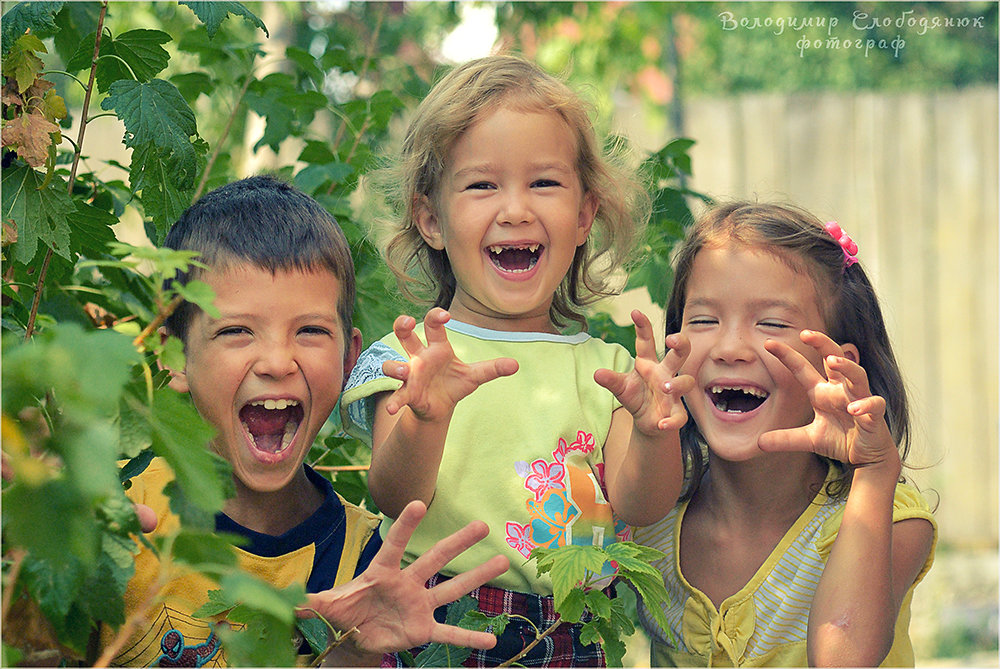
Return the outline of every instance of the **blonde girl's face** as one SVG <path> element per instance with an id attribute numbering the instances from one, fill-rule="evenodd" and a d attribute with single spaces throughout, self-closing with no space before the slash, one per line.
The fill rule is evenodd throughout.
<path id="1" fill-rule="evenodd" d="M 424 199 L 417 206 L 417 225 L 425 241 L 433 248 L 446 251 L 456 282 L 456 292 L 449 309 L 454 319 L 489 329 L 555 332 L 548 313 L 555 292 L 569 271 L 576 249 L 587 240 L 597 208 L 596 197 L 585 192 L 577 168 L 577 143 L 573 132 L 557 112 L 526 112 L 502 106 L 480 117 L 452 146 L 436 202 Z"/>
<path id="2" fill-rule="evenodd" d="M 681 329 L 690 340 L 692 349 L 680 372 L 694 376 L 697 388 L 684 397 L 690 412 L 714 456 L 731 461 L 743 461 L 762 453 L 757 446 L 758 438 L 767 431 L 808 425 L 814 414 L 805 390 L 779 361 L 763 348 L 765 340 L 781 340 L 802 354 L 822 372 L 822 361 L 817 351 L 801 342 L 798 334 L 804 329 L 827 331 L 813 279 L 803 271 L 796 270 L 775 253 L 731 241 L 717 247 L 706 247 L 697 253 L 689 276 Z"/>

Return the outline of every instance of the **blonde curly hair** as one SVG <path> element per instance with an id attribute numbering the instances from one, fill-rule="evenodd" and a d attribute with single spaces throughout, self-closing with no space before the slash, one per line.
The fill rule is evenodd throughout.
<path id="1" fill-rule="evenodd" d="M 387 215 L 374 223 L 379 245 L 403 295 L 415 302 L 448 308 L 455 293 L 455 278 L 445 251 L 433 249 L 421 237 L 415 219 L 417 203 L 424 197 L 436 203 L 450 151 L 460 136 L 482 116 L 506 105 L 519 111 L 551 111 L 560 115 L 577 139 L 577 169 L 585 192 L 592 194 L 598 206 L 589 240 L 577 249 L 570 270 L 554 296 L 549 317 L 558 328 L 574 322 L 586 327 L 583 308 L 598 299 L 619 292 L 611 280 L 614 272 L 635 260 L 634 250 L 650 214 L 650 198 L 634 171 L 626 168 L 622 143 L 602 151 L 585 102 L 562 81 L 516 55 L 496 55 L 474 60 L 453 69 L 436 84 L 417 109 L 409 125 L 398 157 L 370 175 L 368 187 L 383 198 Z"/>

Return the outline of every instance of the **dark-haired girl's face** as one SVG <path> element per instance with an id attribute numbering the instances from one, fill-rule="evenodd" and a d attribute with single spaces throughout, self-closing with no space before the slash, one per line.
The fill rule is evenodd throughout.
<path id="1" fill-rule="evenodd" d="M 714 455 L 735 462 L 760 455 L 756 440 L 766 431 L 803 426 L 813 419 L 813 410 L 803 387 L 775 357 L 763 348 L 766 340 L 780 340 L 793 347 L 822 372 L 822 362 L 816 351 L 802 342 L 798 334 L 805 329 L 826 331 L 813 281 L 774 253 L 731 241 L 719 247 L 704 247 L 695 258 L 689 275 L 681 330 L 691 341 L 691 352 L 680 371 L 694 376 L 697 388 L 686 396 L 687 406 Z"/>

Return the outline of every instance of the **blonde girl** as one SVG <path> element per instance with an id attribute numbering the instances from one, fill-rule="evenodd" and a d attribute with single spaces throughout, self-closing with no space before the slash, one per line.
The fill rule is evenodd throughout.
<path id="1" fill-rule="evenodd" d="M 671 626 L 662 631 L 642 604 L 639 617 L 652 638 L 651 666 L 913 666 L 914 657 L 907 631 L 911 593 L 931 565 L 937 524 L 918 490 L 902 482 L 901 467 L 907 453 L 909 425 L 905 390 L 874 291 L 857 257 L 857 245 L 834 223 L 824 224 L 797 207 L 734 202 L 709 210 L 691 229 L 676 258 L 675 281 L 667 310 L 667 332 L 678 332 L 688 354 L 679 371 L 694 376 L 695 388 L 684 396 L 692 420 L 682 429 L 682 441 L 689 468 L 683 500 L 662 522 L 636 530 L 635 540 L 667 553 L 660 566 L 670 597 L 663 607 Z"/>
<path id="2" fill-rule="evenodd" d="M 391 176 L 399 214 L 385 254 L 404 291 L 427 294 L 433 306 L 420 325 L 411 316 L 399 316 L 391 333 L 364 353 L 344 399 L 346 426 L 373 439 L 369 489 L 382 512 L 394 518 L 411 499 L 424 500 L 429 510 L 405 558 L 410 560 L 468 518 L 484 519 L 492 530 L 481 550 L 511 556 L 511 570 L 473 593 L 483 613 L 518 613 L 492 651 L 473 653 L 467 665 L 496 665 L 519 653 L 555 619 L 551 582 L 526 560 L 533 548 L 573 544 L 607 546 L 627 524 L 642 525 L 657 521 L 674 506 L 681 484 L 679 428 L 687 418 L 680 397 L 692 380 L 675 374 L 684 357 L 681 341 L 668 340 L 672 353 L 658 362 L 650 320 L 635 311 L 637 358 L 582 331 L 584 305 L 613 291 L 611 274 L 628 260 L 650 205 L 635 180 L 602 155 L 584 104 L 564 83 L 518 57 L 494 56 L 456 67 L 433 88 L 414 116 L 403 143 L 401 160 Z M 565 625 L 517 662 L 526 666 L 591 666 L 605 663 L 599 644 L 581 644 L 579 625 Z M 438 577 L 448 578 L 463 568 L 456 559 Z"/>

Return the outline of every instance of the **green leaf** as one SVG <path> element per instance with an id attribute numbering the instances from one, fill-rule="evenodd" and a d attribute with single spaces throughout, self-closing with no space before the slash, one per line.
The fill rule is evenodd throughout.
<path id="1" fill-rule="evenodd" d="M 233 550 L 233 543 L 229 537 L 220 536 L 213 531 L 198 531 L 184 529 L 175 538 L 172 545 L 172 555 L 176 561 L 187 564 L 201 571 L 220 572 L 220 568 L 236 566 L 236 555 Z"/>
<path id="2" fill-rule="evenodd" d="M 195 304 L 213 318 L 219 318 L 221 313 L 215 305 L 214 302 L 216 296 L 213 289 L 206 283 L 198 280 L 193 280 L 184 285 L 176 281 L 171 284 L 172 289 L 176 290 L 186 300 Z"/>
<path id="3" fill-rule="evenodd" d="M 197 171 L 197 160 L 187 162 L 192 156 L 185 154 L 180 156 L 152 145 L 145 145 L 135 149 L 130 167 L 130 180 L 133 190 L 141 194 L 141 200 L 144 211 L 153 221 L 156 232 L 152 240 L 156 245 L 162 243 L 170 227 L 191 203 L 194 193 L 194 176 Z"/>
<path id="4" fill-rule="evenodd" d="M 248 618 L 244 629 L 238 631 L 221 625 L 216 631 L 221 640 L 231 666 L 260 667 L 295 666 L 298 658 L 296 651 L 291 642 L 293 631 L 293 623 L 262 613 L 258 613 Z"/>
<path id="5" fill-rule="evenodd" d="M 192 616 L 198 618 L 211 618 L 223 614 L 239 604 L 220 589 L 207 591 L 208 601 L 192 613 Z"/>
<path id="6" fill-rule="evenodd" d="M 80 199 L 74 199 L 75 212 L 70 218 L 71 226 L 70 250 L 89 257 L 98 257 L 106 252 L 107 244 L 115 240 L 115 233 L 111 227 L 119 223 L 119 219 L 108 212 L 91 205 Z"/>
<path id="7" fill-rule="evenodd" d="M 110 86 L 109 95 L 102 101 L 101 109 L 114 110 L 117 117 L 124 123 L 126 130 L 124 140 L 126 146 L 134 149 L 148 145 L 157 146 L 175 156 L 176 164 L 187 167 L 195 165 L 195 151 L 190 138 L 198 133 L 195 115 L 174 84 L 161 79 L 154 79 L 146 83 L 124 80 L 116 81 Z"/>
<path id="8" fill-rule="evenodd" d="M 13 546 L 22 546 L 38 558 L 58 563 L 66 561 L 69 556 L 74 556 L 86 565 L 92 565 L 96 559 L 99 547 L 99 529 L 93 513 L 88 510 L 89 503 L 61 479 L 54 479 L 37 486 L 16 482 L 3 492 L 4 526 L 5 541 L 9 540 Z"/>
<path id="9" fill-rule="evenodd" d="M 0 197 L 2 201 L 2 218 L 4 222 L 15 222 L 18 230 L 18 240 L 13 246 L 13 260 L 23 264 L 29 264 L 35 256 L 40 241 L 64 258 L 70 259 L 70 228 L 67 221 L 76 208 L 66 190 L 66 183 L 56 176 L 42 189 L 44 177 L 26 165 L 4 168 L 0 185 Z"/>
<path id="10" fill-rule="evenodd" d="M 269 37 L 268 31 L 264 23 L 254 14 L 239 2 L 181 0 L 179 4 L 189 7 L 206 27 L 209 37 L 214 38 L 222 22 L 231 14 L 242 17 L 261 30 Z"/>
<path id="11" fill-rule="evenodd" d="M 243 571 L 234 571 L 223 576 L 220 583 L 228 598 L 239 602 L 241 606 L 265 613 L 291 625 L 295 619 L 294 609 L 306 601 L 304 585 L 298 584 L 280 589 Z"/>
<path id="12" fill-rule="evenodd" d="M 47 37 L 55 33 L 57 29 L 54 18 L 63 6 L 65 2 L 48 2 L 35 1 L 31 2 L 20 2 L 3 14 L 0 24 L 0 56 L 6 57 L 15 41 L 28 32 L 37 39 Z"/>
<path id="13" fill-rule="evenodd" d="M 329 642 L 330 630 L 324 621 L 317 617 L 312 618 L 301 618 L 296 620 L 295 624 L 296 628 L 300 631 L 314 653 L 318 654 L 325 650 Z"/>
<path id="14" fill-rule="evenodd" d="M 190 502 L 206 512 L 213 513 L 220 510 L 225 500 L 225 482 L 219 475 L 220 464 L 224 461 L 207 448 L 216 430 L 201 419 L 194 407 L 172 389 L 161 389 L 156 391 L 149 419 L 152 430 L 152 448 L 158 455 L 163 456 L 175 473 L 176 479 Z"/>
<path id="15" fill-rule="evenodd" d="M 184 344 L 178 337 L 172 335 L 168 336 L 159 352 L 159 359 L 161 364 L 168 369 L 178 371 L 184 370 L 186 366 L 186 357 L 184 351 Z"/>
<path id="16" fill-rule="evenodd" d="M 584 597 L 584 590 L 574 587 L 564 594 L 562 598 L 556 598 L 556 609 L 562 619 L 569 623 L 575 623 L 579 622 L 585 610 Z"/>
<path id="17" fill-rule="evenodd" d="M 217 88 L 217 83 L 206 72 L 187 72 L 171 76 L 169 80 L 174 84 L 189 103 L 193 102 L 201 95 L 210 95 Z"/>
<path id="18" fill-rule="evenodd" d="M 47 54 L 47 50 L 41 40 L 35 34 L 25 34 L 16 40 L 12 47 L 3 60 L 3 73 L 5 77 L 9 77 L 16 80 L 18 92 L 24 93 L 34 82 L 39 73 L 44 69 L 44 62 L 34 53 L 39 52 Z"/>
<path id="19" fill-rule="evenodd" d="M 151 80 L 168 65 L 170 54 L 159 45 L 172 41 L 171 35 L 158 30 L 136 29 L 125 32 L 110 40 L 102 40 L 101 54 L 113 54 L 125 61 L 131 69 L 131 73 L 119 60 L 111 58 L 102 58 L 98 66 L 99 91 L 107 91 L 113 82 L 120 79 L 132 79 L 132 73 L 139 82 L 147 82 Z M 105 81 L 100 86 L 102 77 Z"/>
<path id="20" fill-rule="evenodd" d="M 539 574 L 543 573 L 543 567 L 550 572 L 556 609 L 560 610 L 574 588 L 591 574 L 600 573 L 607 559 L 604 550 L 594 546 L 567 545 L 554 549 L 534 549 L 531 554 L 534 559 L 536 551 L 541 551 L 537 560 Z"/>
<path id="21" fill-rule="evenodd" d="M 119 480 L 124 483 L 134 477 L 142 473 L 148 466 L 154 456 L 152 450 L 143 450 L 142 452 L 133 457 L 125 463 L 119 471 Z"/>

